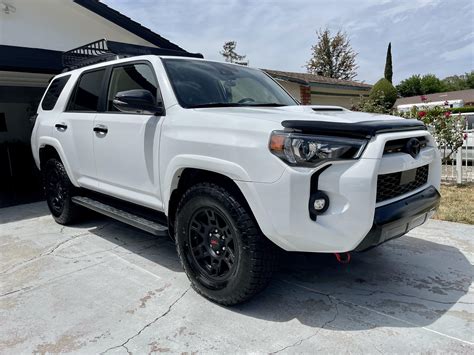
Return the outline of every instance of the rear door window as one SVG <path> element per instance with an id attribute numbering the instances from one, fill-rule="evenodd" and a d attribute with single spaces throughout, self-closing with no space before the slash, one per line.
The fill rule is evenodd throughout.
<path id="1" fill-rule="evenodd" d="M 102 87 L 105 69 L 100 69 L 82 74 L 77 83 L 73 95 L 70 100 L 68 107 L 68 111 L 95 112 L 98 108 L 99 99 Z"/>
<path id="2" fill-rule="evenodd" d="M 41 106 L 43 110 L 51 110 L 54 108 L 57 101 L 64 87 L 68 81 L 71 75 L 67 75 L 54 79 L 48 88 L 43 100 Z"/>

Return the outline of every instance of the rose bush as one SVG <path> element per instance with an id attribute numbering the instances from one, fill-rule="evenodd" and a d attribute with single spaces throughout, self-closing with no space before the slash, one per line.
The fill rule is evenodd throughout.
<path id="1" fill-rule="evenodd" d="M 450 160 L 452 155 L 462 146 L 464 138 L 464 131 L 466 124 L 465 118 L 459 114 L 453 114 L 442 107 L 428 107 L 418 108 L 414 106 L 409 113 L 393 112 L 394 115 L 409 118 L 416 118 L 423 121 L 435 139 L 439 149 L 448 148 L 448 154 L 443 157 L 443 162 Z"/>

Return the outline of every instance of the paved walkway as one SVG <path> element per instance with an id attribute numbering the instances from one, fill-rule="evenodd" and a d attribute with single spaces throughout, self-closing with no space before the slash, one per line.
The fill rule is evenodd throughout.
<path id="1" fill-rule="evenodd" d="M 263 352 L 307 353 L 316 351 L 368 353 L 445 352 L 474 353 L 474 299 L 473 294 L 474 226 L 436 221 L 432 221 L 405 236 L 366 253 L 354 255 L 350 265 L 338 265 L 332 255 L 286 254 L 281 269 L 268 289 L 249 303 L 233 308 L 226 308 L 210 303 L 194 292 L 180 266 L 172 242 L 165 238 L 159 239 L 103 217 L 72 227 L 63 227 L 54 223 L 43 202 L 0 210 L 0 353 L 40 352 L 111 353 L 195 352 L 208 353 Z"/>

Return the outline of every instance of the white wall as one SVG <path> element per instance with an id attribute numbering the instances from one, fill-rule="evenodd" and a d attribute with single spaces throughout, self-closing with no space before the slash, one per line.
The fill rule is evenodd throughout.
<path id="1" fill-rule="evenodd" d="M 311 103 L 314 105 L 326 105 L 341 106 L 346 108 L 349 109 L 356 103 L 361 99 L 357 96 L 351 97 L 340 96 L 318 95 L 312 94 L 311 97 Z"/>
<path id="2" fill-rule="evenodd" d="M 100 16 L 69 0 L 3 0 L 1 1 L 13 5 L 16 9 L 15 13 L 6 14 L 0 10 L 0 44 L 7 45 L 58 50 L 67 50 L 103 38 L 117 41 L 143 45 L 153 46 L 152 44 L 131 33 Z"/>
<path id="3" fill-rule="evenodd" d="M 296 100 L 301 101 L 300 85 L 296 83 L 283 80 L 280 80 L 276 79 L 280 85 L 282 85 Z"/>

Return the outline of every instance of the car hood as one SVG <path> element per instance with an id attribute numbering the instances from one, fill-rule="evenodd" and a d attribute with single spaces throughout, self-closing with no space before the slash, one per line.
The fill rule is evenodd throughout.
<path id="1" fill-rule="evenodd" d="M 268 107 L 235 107 L 213 108 L 205 108 L 195 109 L 202 113 L 224 115 L 247 117 L 249 118 L 274 122 L 279 123 L 290 120 L 307 121 L 317 121 L 339 123 L 354 123 L 371 121 L 392 120 L 404 120 L 403 118 L 386 115 L 351 111 L 338 107 L 332 106 L 300 105 L 298 106 Z"/>

